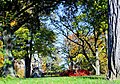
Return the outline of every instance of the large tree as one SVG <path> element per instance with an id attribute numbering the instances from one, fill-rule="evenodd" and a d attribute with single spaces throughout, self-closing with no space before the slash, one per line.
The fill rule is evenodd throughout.
<path id="1" fill-rule="evenodd" d="M 94 67 L 96 74 L 96 75 L 100 75 L 100 63 L 101 51 L 102 53 L 104 49 L 105 51 L 106 46 L 105 45 L 105 32 L 107 29 L 108 24 L 107 23 L 107 4 L 107 0 L 89 0 L 85 2 L 86 1 L 82 0 L 78 2 L 78 6 L 76 8 L 75 6 L 77 5 L 72 5 L 65 7 L 60 5 L 60 9 L 55 11 L 54 12 L 53 16 L 57 15 L 56 16 L 58 19 L 53 20 L 50 22 L 54 21 L 53 24 L 57 29 L 61 31 L 61 32 L 68 40 L 73 41 L 78 45 L 80 46 L 83 51 L 84 55 L 92 66 Z M 88 54 L 87 55 L 89 49 L 90 55 L 94 57 L 96 60 L 96 62 L 95 63 L 90 61 Z M 68 36 L 72 34 L 76 36 L 77 40 L 73 40 L 68 37 Z M 62 11 L 62 13 L 59 12 Z M 102 56 L 105 57 L 105 56 L 106 55 Z M 66 32 L 69 31 L 68 33 Z M 87 46 L 87 50 L 86 48 Z"/>
<path id="2" fill-rule="evenodd" d="M 89 39 L 85 39 L 86 42 L 87 40 L 87 43 L 91 51 L 92 53 L 93 51 L 93 56 L 95 56 L 96 60 L 95 67 L 96 65 L 95 72 L 96 70 L 96 75 L 100 75 L 100 56 L 101 52 L 102 51 L 106 48 L 105 44 L 105 40 L 106 40 L 104 36 L 105 36 L 107 28 L 108 28 L 107 25 L 107 0 L 86 0 L 88 1 L 81 0 L 83 1 L 79 2 L 82 6 L 83 8 L 82 13 L 82 17 L 81 15 L 77 17 L 81 20 L 79 21 L 84 21 L 82 22 L 87 23 L 87 26 L 84 26 L 83 24 L 83 30 L 88 27 L 88 28 L 92 28 L 90 30 L 91 35 L 93 35 L 93 38 L 94 42 L 90 42 L 90 40 Z M 102 47 L 101 44 L 104 44 Z M 101 47 L 101 50 L 100 49 Z"/>
<path id="3" fill-rule="evenodd" d="M 119 26 L 120 22 L 120 11 L 119 13 L 120 9 L 120 1 L 118 0 L 109 0 L 109 4 L 108 8 L 109 12 L 108 11 L 109 18 L 109 22 L 108 37 L 108 71 L 109 69 L 108 74 L 108 79 L 116 79 L 120 77 L 120 55 L 119 57 L 120 51 L 120 46 L 119 48 L 120 44 L 120 24 Z"/>
<path id="4" fill-rule="evenodd" d="M 12 57 L 11 50 L 12 50 L 11 37 L 15 31 L 19 29 L 21 26 L 26 24 L 29 25 L 30 29 L 31 36 L 33 36 L 34 31 L 32 31 L 36 29 L 39 28 L 39 22 L 40 24 L 39 16 L 44 15 L 46 15 L 50 13 L 50 11 L 54 10 L 58 4 L 60 4 L 62 2 L 66 4 L 71 4 L 72 1 L 73 3 L 77 0 L 73 1 L 72 0 L 69 2 L 65 0 L 56 0 L 52 1 L 46 0 L 1 0 L 0 3 L 0 30 L 5 33 L 1 34 L 3 35 L 4 44 L 5 44 L 6 57 L 10 58 L 11 60 L 10 61 L 14 60 L 13 59 Z M 30 45 L 31 43 L 30 48 L 30 52 L 32 49 L 32 42 L 33 38 L 31 38 Z M 29 62 L 28 59 L 29 58 L 26 58 L 28 62 L 25 63 L 28 63 Z M 12 70 L 11 73 L 12 75 L 13 73 L 13 72 Z M 12 65 L 11 67 L 11 71 L 12 69 Z M 6 70 L 7 71 L 8 71 L 7 67 Z M 28 57 L 27 55 L 26 57 Z"/>
<path id="5" fill-rule="evenodd" d="M 53 10 L 55 6 L 61 2 L 59 1 L 54 1 L 54 2 L 43 0 L 45 1 L 37 0 L 26 0 L 28 1 L 24 0 L 13 0 L 9 1 L 11 0 L 2 1 L 4 0 L 0 1 L 0 21 L 1 25 L 0 25 L 1 27 L 0 28 L 3 33 L 3 37 L 4 45 L 6 45 L 4 49 L 6 54 L 5 55 L 4 57 L 9 59 L 9 61 L 10 61 L 14 60 L 13 59 L 11 52 L 12 48 L 11 39 L 12 34 L 23 25 L 27 23 L 31 24 L 32 23 L 33 25 L 30 25 L 31 26 L 30 31 L 31 29 L 31 37 L 33 33 L 33 26 L 34 25 L 34 29 L 35 28 L 39 28 L 40 27 L 35 27 L 35 24 L 33 23 L 36 23 L 37 26 L 39 26 L 39 22 L 40 23 L 38 18 L 40 17 L 38 17 L 41 13 L 43 14 L 47 14 L 49 13 L 51 9 L 49 8 L 53 8 Z M 4 67 L 5 74 L 15 74 L 13 73 L 12 62 L 10 63 L 10 64 Z M 25 63 L 29 63 L 30 61 L 28 57 L 29 56 L 25 56 L 27 57 L 27 62 Z M 32 48 L 32 46 L 30 46 L 30 51 Z M 30 45 L 32 41 L 32 40 L 31 38 Z M 28 72 L 30 71 L 29 69 Z M 28 65 L 29 67 L 29 64 Z M 29 75 L 28 76 L 29 78 Z"/>

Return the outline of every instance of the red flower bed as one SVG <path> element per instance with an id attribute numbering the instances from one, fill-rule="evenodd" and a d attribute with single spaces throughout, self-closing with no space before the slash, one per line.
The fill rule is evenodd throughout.
<path id="1" fill-rule="evenodd" d="M 90 75 L 90 72 L 87 70 L 82 70 L 84 69 L 80 70 L 75 70 L 77 71 L 73 70 L 67 70 L 61 73 L 60 72 L 60 76 L 85 76 Z"/>
<path id="2" fill-rule="evenodd" d="M 82 70 L 84 69 L 80 70 L 77 70 L 75 74 L 73 75 L 80 76 L 85 76 L 90 75 L 90 72 L 87 70 Z"/>

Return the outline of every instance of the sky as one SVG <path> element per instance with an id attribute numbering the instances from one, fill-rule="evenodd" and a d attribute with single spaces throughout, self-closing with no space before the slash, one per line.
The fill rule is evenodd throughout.
<path id="1" fill-rule="evenodd" d="M 65 37 L 61 34 L 59 30 L 57 30 L 55 26 L 51 24 L 51 20 L 48 18 L 46 19 L 49 19 L 43 22 L 45 23 L 47 27 L 54 31 L 57 35 L 57 40 L 56 38 L 57 42 L 56 40 L 55 45 L 59 50 L 57 51 L 59 51 L 58 55 L 59 53 L 58 57 L 59 55 L 62 60 L 63 61 L 59 64 L 61 65 L 66 63 L 64 59 L 62 58 L 67 56 L 63 54 L 62 55 L 61 48 L 63 46 Z M 58 11 L 59 15 L 64 15 L 62 11 L 63 9 L 63 5 L 62 4 L 58 6 L 58 10 L 55 11 Z M 59 20 L 59 18 L 55 13 L 51 13 L 51 18 L 57 20 Z M 64 66 L 67 68 L 68 68 L 68 66 Z"/>

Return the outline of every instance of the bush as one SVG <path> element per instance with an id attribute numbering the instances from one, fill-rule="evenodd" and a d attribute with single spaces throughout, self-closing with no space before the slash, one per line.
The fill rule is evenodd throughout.
<path id="1" fill-rule="evenodd" d="M 82 69 L 80 70 L 75 70 L 77 71 L 73 70 L 69 70 L 63 71 L 61 74 L 60 72 L 60 76 L 86 76 L 90 75 L 90 71 Z"/>
<path id="2" fill-rule="evenodd" d="M 61 71 L 60 76 L 69 76 L 73 74 L 74 74 L 75 70 L 67 70 L 62 72 Z"/>

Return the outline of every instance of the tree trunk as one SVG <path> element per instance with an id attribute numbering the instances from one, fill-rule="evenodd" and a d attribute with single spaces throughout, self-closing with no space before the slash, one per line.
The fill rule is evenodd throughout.
<path id="1" fill-rule="evenodd" d="M 120 53 L 120 1 L 118 0 L 109 0 L 108 8 L 109 14 L 109 22 L 108 37 L 108 77 L 106 78 L 111 79 L 116 79 L 120 77 L 120 55 L 119 57 Z"/>
<path id="2" fill-rule="evenodd" d="M 25 77 L 28 78 L 30 77 L 30 69 L 31 65 L 30 67 L 31 62 L 30 64 L 30 59 L 28 55 L 28 53 L 25 57 Z"/>
<path id="3" fill-rule="evenodd" d="M 96 70 L 96 75 L 100 75 L 100 68 L 99 55 L 97 50 L 96 53 L 96 67 L 95 72 Z"/>
<path id="4" fill-rule="evenodd" d="M 71 56 L 70 59 L 70 65 L 69 69 L 72 70 L 73 70 L 73 61 Z"/>
<path id="5" fill-rule="evenodd" d="M 32 58 L 32 47 L 33 47 L 32 41 L 33 41 L 33 36 L 31 31 L 31 40 L 30 40 L 30 54 L 28 53 L 28 47 L 26 48 L 27 53 L 25 57 L 25 67 L 27 68 L 25 69 L 25 76 L 26 76 L 26 78 L 29 78 L 31 76 L 31 58 Z M 28 42 L 27 43 L 28 44 Z M 33 30 L 32 30 L 33 31 Z M 30 56 L 29 56 L 30 55 Z"/>

